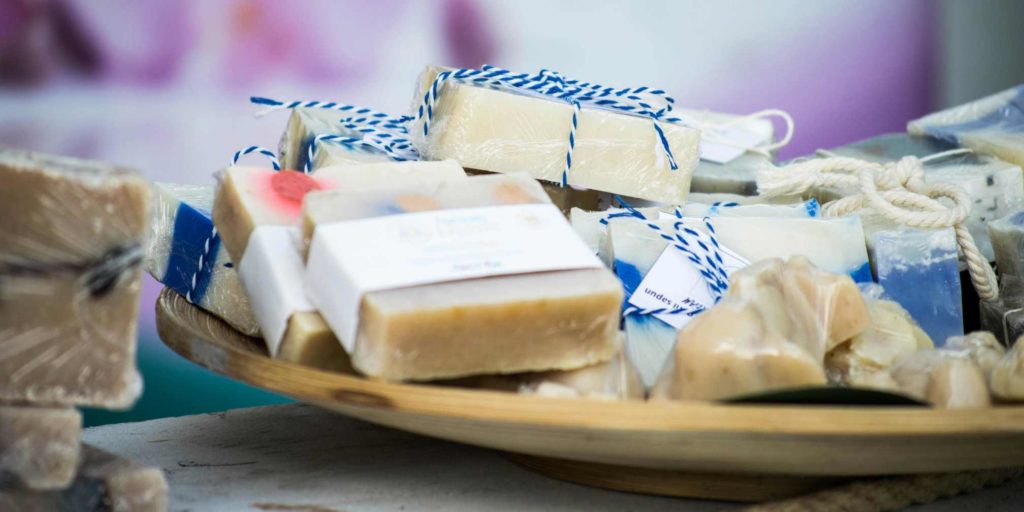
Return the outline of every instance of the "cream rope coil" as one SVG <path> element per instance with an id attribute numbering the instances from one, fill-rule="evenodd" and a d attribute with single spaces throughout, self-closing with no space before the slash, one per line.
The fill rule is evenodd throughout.
<path id="1" fill-rule="evenodd" d="M 797 195 L 821 188 L 857 189 L 859 193 L 826 203 L 821 209 L 826 217 L 850 214 L 863 209 L 869 209 L 898 224 L 918 228 L 954 228 L 958 245 L 980 299 L 991 302 L 999 298 L 997 279 L 987 259 L 979 251 L 965 223 L 971 211 L 972 203 L 967 193 L 958 186 L 940 183 L 925 183 L 922 159 L 909 156 L 893 163 L 881 164 L 848 157 L 837 156 L 803 161 L 784 166 L 763 169 L 758 172 L 757 181 L 759 194 L 766 196 Z M 953 202 L 952 208 L 936 199 L 945 198 Z M 938 153 L 927 159 L 948 156 Z"/>

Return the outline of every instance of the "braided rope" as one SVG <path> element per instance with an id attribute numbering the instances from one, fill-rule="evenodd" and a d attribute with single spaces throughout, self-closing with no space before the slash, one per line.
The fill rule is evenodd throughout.
<path id="1" fill-rule="evenodd" d="M 833 157 L 808 160 L 776 168 L 762 169 L 757 175 L 758 193 L 769 197 L 790 194 L 803 194 L 813 189 L 835 187 L 848 189 L 855 188 L 860 192 L 825 204 L 822 209 L 825 216 L 837 216 L 849 214 L 864 209 L 869 209 L 898 224 L 921 228 L 953 228 L 956 235 L 957 243 L 980 299 L 991 302 L 998 299 L 999 293 L 996 276 L 987 259 L 980 253 L 965 223 L 971 211 L 972 205 L 969 195 L 957 185 L 924 182 L 923 162 L 947 154 L 938 154 L 925 159 L 909 156 L 891 164 L 881 164 L 848 157 Z M 952 208 L 940 202 L 939 197 L 952 200 Z"/>
<path id="2" fill-rule="evenodd" d="M 262 154 L 270 159 L 274 170 L 277 171 L 281 170 L 281 165 L 275 154 L 270 150 L 259 146 L 250 146 L 235 152 L 232 157 L 230 165 L 234 167 L 242 156 L 254 153 Z"/>
<path id="3" fill-rule="evenodd" d="M 757 505 L 746 508 L 745 512 L 867 511 L 885 511 L 898 510 L 917 504 L 923 504 L 1001 484 L 1024 475 L 1024 468 L 1015 467 L 951 473 L 905 476 L 857 482 L 795 498 Z"/>

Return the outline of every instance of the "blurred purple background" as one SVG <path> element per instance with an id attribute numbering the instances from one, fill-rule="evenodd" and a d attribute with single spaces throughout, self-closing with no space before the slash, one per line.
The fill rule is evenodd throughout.
<path id="1" fill-rule="evenodd" d="M 488 63 L 519 71 L 555 69 L 571 77 L 617 86 L 651 85 L 669 90 L 683 107 L 745 113 L 766 108 L 784 108 L 797 120 L 795 138 L 779 155 L 786 159 L 883 132 L 902 131 L 908 119 L 1024 81 L 1024 32 L 1017 26 L 1024 17 L 1024 2 L 989 0 L 971 2 L 911 0 L 642 1 L 522 0 L 514 2 L 459 0 L 294 0 L 185 0 L 169 2 L 62 0 L 0 0 L 0 144 L 112 161 L 136 167 L 153 180 L 205 183 L 237 148 L 254 143 L 275 149 L 287 115 L 283 113 L 256 120 L 246 98 L 253 94 L 285 99 L 336 100 L 402 114 L 411 107 L 414 79 L 426 63 L 473 67 Z M 140 361 L 149 387 L 141 404 L 127 416 L 91 416 L 92 422 L 183 413 L 265 401 L 268 397 L 211 377 L 169 354 L 155 337 L 152 306 L 159 286 L 148 281 L 140 330 Z"/>

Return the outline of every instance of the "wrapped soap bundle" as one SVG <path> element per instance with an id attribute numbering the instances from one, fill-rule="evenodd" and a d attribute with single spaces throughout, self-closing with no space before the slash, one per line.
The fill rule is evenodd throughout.
<path id="1" fill-rule="evenodd" d="M 4 149 L 0 153 L 0 215 L 9 220 L 0 230 L 0 509 L 9 510 L 31 498 L 78 504 L 79 496 L 70 490 L 98 475 L 89 469 L 87 450 L 79 442 L 82 418 L 75 406 L 121 409 L 131 406 L 140 394 L 142 382 L 135 365 L 141 265 L 150 207 L 149 185 L 134 171 L 100 163 Z M 130 489 L 96 488 L 103 500 L 135 499 L 144 490 L 160 508 L 165 492 L 164 480 L 157 469 L 150 486 Z"/>

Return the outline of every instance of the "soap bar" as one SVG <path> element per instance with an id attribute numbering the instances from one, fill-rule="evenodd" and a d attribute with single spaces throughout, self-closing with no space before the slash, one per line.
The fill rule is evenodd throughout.
<path id="1" fill-rule="evenodd" d="M 1020 278 L 1024 277 L 1024 210 L 1018 210 L 998 219 L 988 222 L 988 232 L 994 251 L 994 256 L 1000 276 L 1014 276 Z"/>
<path id="2" fill-rule="evenodd" d="M 973 148 L 981 152 L 991 154 L 1003 160 L 1024 166 L 1024 84 L 975 101 L 934 113 L 908 123 L 907 132 L 916 135 L 926 135 L 940 140 Z"/>
<path id="3" fill-rule="evenodd" d="M 625 352 L 620 350 L 608 361 L 572 370 L 561 370 L 508 375 L 497 375 L 481 376 L 474 381 L 475 385 L 482 388 L 516 392 L 529 395 L 559 398 L 584 398 L 610 400 L 643 399 L 646 393 L 646 389 L 634 365 Z"/>
<path id="4" fill-rule="evenodd" d="M 601 211 L 588 211 L 578 208 L 572 208 L 569 217 L 572 227 L 580 237 L 602 261 L 608 268 L 613 268 L 613 249 L 608 239 L 608 227 L 609 215 L 624 214 L 628 211 L 621 208 L 611 208 Z M 660 211 L 656 208 L 639 208 L 640 212 L 649 218 L 658 218 Z"/>
<path id="5" fill-rule="evenodd" d="M 220 236 L 216 233 L 211 216 L 214 191 L 212 186 L 155 183 L 153 187 L 154 206 L 145 250 L 144 267 L 156 280 L 173 289 L 192 303 L 222 319 L 237 330 L 249 336 L 259 335 L 259 328 L 229 256 L 221 247 Z"/>
<path id="6" fill-rule="evenodd" d="M 992 394 L 1001 400 L 1024 401 L 1024 344 L 1018 341 L 1011 349 L 1004 354 L 992 368 L 989 382 Z"/>
<path id="7" fill-rule="evenodd" d="M 736 194 L 744 196 L 757 196 L 756 174 L 758 170 L 772 165 L 771 159 L 758 153 L 747 152 L 729 163 L 718 163 L 701 160 L 694 172 L 691 184 L 691 192 L 708 193 L 723 193 Z"/>
<path id="8" fill-rule="evenodd" d="M 1016 276 L 1010 275 L 1005 275 L 1001 277 L 1000 288 L 1000 297 L 994 302 L 979 301 L 981 328 L 992 333 L 1006 346 L 1011 345 L 1024 334 L 1024 280 Z"/>
<path id="9" fill-rule="evenodd" d="M 751 204 L 721 203 L 702 203 L 691 200 L 681 207 L 679 209 L 684 217 L 702 218 L 706 217 L 784 217 L 807 218 L 820 216 L 820 205 L 815 199 L 791 204 Z M 663 207 L 661 211 L 668 215 L 662 215 L 662 217 L 675 215 L 675 207 Z"/>
<path id="10" fill-rule="evenodd" d="M 618 348 L 618 310 L 622 295 L 618 281 L 590 255 L 580 241 L 570 237 L 562 248 L 553 248 L 541 259 L 558 258 L 563 250 L 586 256 L 587 268 L 508 274 L 504 268 L 519 268 L 501 252 L 479 265 L 475 257 L 478 238 L 467 244 L 464 237 L 484 233 L 489 241 L 503 238 L 518 221 L 493 223 L 490 216 L 511 212 L 538 229 L 548 229 L 558 222 L 573 236 L 563 217 L 542 217 L 542 207 L 551 203 L 537 182 L 524 175 L 489 175 L 460 180 L 439 181 L 420 186 L 358 192 L 334 191 L 311 193 L 305 200 L 306 225 L 315 226 L 306 271 L 306 292 L 347 348 L 355 368 L 367 375 L 394 380 L 424 380 L 472 375 L 577 368 L 609 360 Z M 429 241 L 433 256 L 423 264 L 432 269 L 452 270 L 461 280 L 439 282 L 423 275 L 422 267 L 382 268 L 405 272 L 416 284 L 366 289 L 360 300 L 346 284 L 365 279 L 369 268 L 357 267 L 343 253 L 363 254 L 357 240 L 347 238 L 350 229 L 372 224 L 379 235 L 373 245 L 375 267 L 401 255 L 388 253 L 382 246 L 400 238 L 411 250 Z M 343 308 L 353 294 L 354 310 Z M 355 331 L 355 339 L 346 337 L 347 331 Z M 496 267 L 495 273 L 477 270 Z M 395 278 L 389 270 L 384 277 Z M 491 232 L 497 224 L 502 230 Z"/>
<path id="11" fill-rule="evenodd" d="M 691 192 L 686 201 L 704 204 L 725 203 L 736 203 L 740 205 L 769 204 L 795 204 L 805 202 L 805 200 L 798 195 L 763 196 L 759 195 L 741 195 L 733 193 L 707 193 Z"/>
<path id="12" fill-rule="evenodd" d="M 956 236 L 952 228 L 936 229 L 922 229 L 896 226 L 881 220 L 875 214 L 866 214 L 862 216 L 872 263 L 877 280 L 891 298 L 902 305 L 938 346 L 942 345 L 948 337 L 963 335 L 964 329 L 960 277 Z"/>
<path id="13" fill-rule="evenodd" d="M 975 362 L 985 375 L 989 376 L 1005 355 L 1007 350 L 990 331 L 976 331 L 962 336 L 952 337 L 946 340 L 944 349 L 964 356 Z"/>
<path id="14" fill-rule="evenodd" d="M 279 159 L 284 169 L 293 170 L 303 170 L 307 162 L 309 147 L 317 135 L 339 135 L 360 138 L 361 134 L 344 126 L 342 119 L 353 115 L 333 109 L 317 108 L 293 108 L 279 146 Z M 318 144 L 315 162 L 311 162 L 312 169 L 334 165 L 387 161 L 388 157 L 381 152 L 362 150 L 355 146 L 348 148 L 332 143 L 326 142 Z"/>
<path id="15" fill-rule="evenodd" d="M 873 384 L 874 374 L 891 368 L 919 350 L 934 347 L 933 342 L 898 303 L 887 300 L 877 299 L 868 301 L 870 323 L 864 331 L 830 350 L 825 357 L 826 370 L 830 381 L 855 386 L 865 385 L 869 387 L 878 387 Z"/>
<path id="16" fill-rule="evenodd" d="M 718 399 L 774 389 L 824 383 L 823 357 L 825 353 L 851 337 L 856 338 L 869 326 L 868 311 L 857 287 L 848 276 L 824 272 L 815 268 L 804 258 L 792 258 L 786 262 L 776 259 L 762 261 L 731 275 L 729 288 L 722 302 L 701 314 L 679 332 L 674 352 L 655 386 L 654 396 L 678 399 Z M 715 322 L 705 323 L 708 316 L 716 318 Z"/>
<path id="17" fill-rule="evenodd" d="M 461 167 L 452 161 L 434 162 L 377 163 L 322 168 L 309 175 L 293 171 L 276 171 L 249 167 L 232 167 L 223 172 L 212 215 L 225 246 L 236 262 L 242 285 L 246 288 L 271 355 L 295 363 L 327 369 L 347 368 L 343 350 L 308 300 L 301 284 L 303 272 L 302 255 L 304 246 L 299 228 L 303 198 L 309 191 L 342 188 L 354 190 L 383 186 L 399 182 L 411 184 L 464 177 Z"/>
<path id="18" fill-rule="evenodd" d="M 794 255 L 804 255 L 825 271 L 851 275 L 857 282 L 870 282 L 871 278 L 859 217 L 825 218 L 772 218 L 717 217 L 712 220 L 720 244 L 748 261 L 754 262 L 769 258 L 787 258 Z M 668 242 L 643 222 L 633 218 L 616 218 L 608 223 L 615 269 L 628 297 L 634 293 L 655 262 L 668 246 Z M 636 364 L 647 385 L 652 385 L 670 352 L 676 337 L 676 329 L 653 316 L 629 316 L 624 320 L 629 355 Z M 654 221 L 665 233 L 672 233 L 674 218 Z M 695 219 L 686 219 L 686 226 L 701 232 L 707 232 L 702 222 Z"/>
<path id="19" fill-rule="evenodd" d="M 0 405 L 0 494 L 5 489 L 19 488 L 41 490 L 63 489 L 69 486 L 74 477 L 79 460 L 79 439 L 82 423 L 81 416 L 74 408 L 54 408 Z"/>
<path id="20" fill-rule="evenodd" d="M 140 292 L 142 249 L 149 216 L 149 186 L 137 172 L 100 163 L 0 149 L 0 217 L 8 222 L 0 231 L 0 400 L 40 404 L 124 408 L 130 406 L 141 392 L 141 380 L 135 366 L 136 332 Z"/>
<path id="21" fill-rule="evenodd" d="M 473 86 L 448 80 L 441 87 L 432 111 L 429 133 L 423 136 L 423 119 L 410 122 L 410 137 L 424 159 L 454 158 L 467 168 L 501 173 L 528 172 L 536 179 L 560 183 L 566 164 L 574 107 L 562 100 Z M 683 204 L 690 188 L 690 180 L 699 158 L 700 131 L 680 123 L 659 122 L 678 168 L 672 171 L 652 119 L 584 105 L 578 116 L 575 143 L 567 178 L 570 185 L 672 204 Z M 427 82 L 421 78 L 420 87 Z"/>
<path id="22" fill-rule="evenodd" d="M 143 466 L 88 445 L 82 444 L 81 449 L 81 460 L 76 477 L 70 487 L 63 490 L 43 491 L 0 489 L 0 510 L 24 512 L 165 512 L 168 506 L 167 484 L 161 469 Z"/>
<path id="23" fill-rule="evenodd" d="M 986 155 L 970 154 L 962 154 L 926 161 L 923 166 L 926 183 L 942 183 L 961 187 L 974 202 L 966 224 L 979 249 L 989 260 L 993 260 L 993 251 L 986 225 L 990 221 L 1008 214 L 1024 206 L 1024 175 L 1018 165 L 1011 164 Z M 898 133 L 877 136 L 831 150 L 835 154 L 881 163 L 895 162 L 908 155 L 923 158 L 953 149 L 957 146 L 927 138 Z M 839 196 L 855 193 L 857 191 L 836 191 Z"/>
<path id="24" fill-rule="evenodd" d="M 952 409 L 964 409 L 983 408 L 991 405 L 987 382 L 983 371 L 969 358 L 951 351 L 933 349 L 918 351 L 891 370 L 890 374 L 898 385 L 901 392 L 928 402 L 939 408 Z"/>

